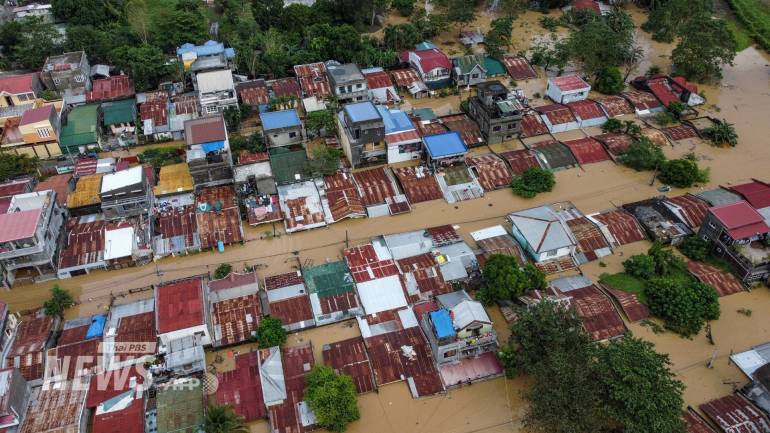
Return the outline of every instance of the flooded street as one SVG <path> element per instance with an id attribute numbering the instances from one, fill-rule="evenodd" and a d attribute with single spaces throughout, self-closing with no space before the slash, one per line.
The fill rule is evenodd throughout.
<path id="1" fill-rule="evenodd" d="M 269 225 L 254 228 L 245 226 L 246 244 L 227 247 L 224 253 L 209 252 L 161 260 L 147 266 L 116 271 L 96 271 L 86 276 L 19 287 L 0 293 L 0 301 L 8 303 L 12 312 L 40 307 L 54 283 L 71 291 L 81 305 L 66 312 L 68 318 L 105 311 L 113 299 L 118 302 L 153 296 L 149 285 L 213 271 L 219 263 L 231 263 L 235 269 L 255 265 L 261 278 L 305 266 L 341 259 L 343 247 L 367 242 L 373 236 L 453 223 L 473 247 L 469 232 L 503 222 L 509 212 L 558 201 L 571 201 L 585 214 L 604 210 L 657 194 L 657 185 L 649 186 L 651 173 L 634 171 L 609 161 L 557 172 L 555 191 L 527 200 L 514 196 L 509 189 L 487 193 L 483 198 L 449 205 L 443 200 L 417 204 L 409 214 L 373 219 L 350 220 L 315 230 L 285 236 L 282 223 L 275 226 L 279 236 L 266 238 L 274 229 Z M 419 433 L 509 432 L 520 431 L 524 405 L 521 394 L 526 385 L 525 379 L 508 380 L 501 378 L 458 389 L 436 397 L 413 400 L 404 381 L 386 386 L 360 397 L 361 420 L 348 426 L 351 433 L 410 432 Z M 742 182 L 754 177 L 769 180 L 770 168 L 770 56 L 751 47 L 738 54 L 734 66 L 725 67 L 723 81 L 718 86 L 700 86 L 709 100 L 703 113 L 735 124 L 740 139 L 737 148 L 716 148 L 704 142 L 680 142 L 664 149 L 669 158 L 693 151 L 711 174 L 711 181 L 696 190 Z M 729 354 L 770 340 L 770 289 L 760 288 L 720 299 L 722 317 L 711 325 L 716 345 L 712 346 L 701 333 L 690 341 L 669 333 L 658 335 L 639 325 L 628 325 L 634 334 L 653 342 L 658 351 L 669 354 L 678 377 L 686 384 L 685 402 L 692 406 L 725 394 L 746 382 L 741 372 L 727 362 Z M 359 335 L 358 327 L 351 321 L 289 335 L 288 345 L 312 341 L 316 362 L 322 362 L 323 344 Z M 605 268 L 594 262 L 583 267 L 583 272 L 594 280 L 603 272 L 619 272 L 626 257 L 646 251 L 650 244 L 645 241 L 619 248 L 614 255 L 604 259 Z M 527 51 L 534 35 L 546 32 L 539 25 L 540 13 L 526 12 L 515 21 L 512 52 Z M 652 42 L 641 30 L 637 41 L 647 52 L 636 74 L 654 64 L 668 70 L 671 45 Z M 461 97 L 409 101 L 415 107 L 432 107 L 441 115 L 458 109 Z M 448 54 L 462 52 L 462 47 L 456 40 L 457 30 L 448 31 L 436 39 Z M 510 333 L 497 307 L 489 309 L 502 341 Z M 545 78 L 520 84 L 528 96 L 545 90 Z M 466 28 L 487 30 L 491 18 L 485 13 Z M 227 358 L 230 349 L 219 353 L 225 360 L 216 367 L 222 371 L 232 367 Z M 520 141 L 501 144 L 496 150 L 522 148 Z M 636 9 L 631 12 L 638 26 L 646 18 Z M 253 424 L 252 431 L 267 431 L 266 421 Z M 736 310 L 749 307 L 754 312 L 749 318 Z M 712 370 L 705 367 L 712 356 L 715 360 Z M 674 189 L 670 194 L 675 196 L 687 191 Z M 213 364 L 216 354 L 210 353 L 207 360 Z M 248 351 L 252 346 L 244 345 L 237 350 Z"/>

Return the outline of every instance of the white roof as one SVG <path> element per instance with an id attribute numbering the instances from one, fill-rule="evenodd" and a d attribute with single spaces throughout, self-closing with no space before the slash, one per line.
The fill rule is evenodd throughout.
<path id="1" fill-rule="evenodd" d="M 366 314 L 375 314 L 384 311 L 406 307 L 407 303 L 399 277 L 394 275 L 357 284 L 357 289 L 364 309 Z"/>
<path id="2" fill-rule="evenodd" d="M 198 73 L 196 77 L 198 85 L 198 89 L 200 93 L 211 93 L 234 89 L 234 84 L 231 70 L 226 69 L 224 70 L 220 70 Z"/>
<path id="3" fill-rule="evenodd" d="M 101 184 L 101 193 L 104 193 L 132 185 L 141 183 L 143 168 L 142 166 L 138 166 L 127 169 L 103 176 Z"/>
<path id="4" fill-rule="evenodd" d="M 319 99 L 315 96 L 311 96 L 303 99 L 303 105 L 306 112 L 311 112 L 316 111 L 325 110 L 327 107 L 324 101 Z"/>
<path id="5" fill-rule="evenodd" d="M 729 357 L 747 377 L 752 378 L 755 371 L 770 361 L 770 343 L 766 343 L 755 347 L 747 351 L 733 354 Z"/>
<path id="6" fill-rule="evenodd" d="M 125 227 L 106 231 L 105 236 L 105 246 L 104 259 L 107 260 L 116 259 L 132 255 L 134 242 L 134 227 Z"/>
<path id="7" fill-rule="evenodd" d="M 280 403 L 287 398 L 286 386 L 282 366 L 282 362 L 280 349 L 278 346 L 269 348 L 270 355 L 259 365 L 260 378 L 262 386 L 263 398 L 266 406 L 271 406 Z"/>
<path id="8" fill-rule="evenodd" d="M 470 234 L 473 239 L 477 242 L 481 240 L 492 238 L 500 236 L 505 236 L 509 234 L 502 225 L 498 225 L 471 232 Z"/>
<path id="9" fill-rule="evenodd" d="M 480 302 L 472 300 L 464 300 L 452 308 L 451 310 L 453 314 L 453 324 L 456 329 L 463 329 L 467 326 L 476 321 L 484 323 L 492 323 L 484 308 Z"/>
<path id="10" fill-rule="evenodd" d="M 398 311 L 398 315 L 401 322 L 403 328 L 406 329 L 418 326 L 418 322 L 416 317 L 411 307 L 407 307 L 409 308 L 403 309 Z"/>

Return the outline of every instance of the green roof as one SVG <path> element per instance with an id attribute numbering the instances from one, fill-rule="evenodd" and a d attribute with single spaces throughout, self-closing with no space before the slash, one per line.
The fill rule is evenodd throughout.
<path id="1" fill-rule="evenodd" d="M 467 55 L 453 59 L 454 65 L 455 67 L 459 67 L 462 74 L 467 74 L 471 72 L 475 66 L 479 66 L 486 69 L 484 65 L 484 61 L 480 55 Z"/>
<path id="2" fill-rule="evenodd" d="M 484 61 L 484 66 L 487 71 L 487 76 L 490 77 L 506 75 L 507 72 L 503 64 L 498 60 L 489 56 L 485 56 Z"/>
<path id="3" fill-rule="evenodd" d="M 191 381 L 187 383 L 179 384 L 159 388 L 157 395 L 157 433 L 179 433 L 196 432 L 201 429 L 204 422 L 204 410 L 203 405 L 204 397 L 200 382 Z"/>
<path id="4" fill-rule="evenodd" d="M 320 298 L 335 296 L 354 291 L 354 285 L 352 277 L 346 264 L 344 261 L 338 261 L 311 267 L 303 268 L 303 274 L 309 293 L 317 293 Z"/>
<path id="5" fill-rule="evenodd" d="M 103 120 L 103 124 L 108 126 L 111 125 L 125 123 L 132 123 L 136 121 L 136 100 L 132 98 L 110 102 L 106 102 L 102 104 Z"/>
<path id="6" fill-rule="evenodd" d="M 284 184 L 297 182 L 309 178 L 305 170 L 308 159 L 305 150 L 300 150 L 292 151 L 285 148 L 274 148 L 269 151 L 272 171 L 275 181 L 279 184 Z M 300 175 L 298 179 L 296 175 Z"/>
<path id="7" fill-rule="evenodd" d="M 74 147 L 98 143 L 97 126 L 99 104 L 89 104 L 76 107 L 68 114 L 66 126 L 63 124 L 60 135 L 60 145 L 68 149 Z"/>

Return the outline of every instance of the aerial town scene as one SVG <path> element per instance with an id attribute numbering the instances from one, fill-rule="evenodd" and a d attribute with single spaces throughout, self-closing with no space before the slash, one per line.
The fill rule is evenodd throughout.
<path id="1" fill-rule="evenodd" d="M 500 433 L 770 433 L 770 0 L 0 0 L 0 433 Z"/>

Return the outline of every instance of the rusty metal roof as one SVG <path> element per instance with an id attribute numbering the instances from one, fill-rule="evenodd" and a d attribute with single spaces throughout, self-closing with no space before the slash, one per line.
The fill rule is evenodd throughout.
<path id="1" fill-rule="evenodd" d="M 411 86 L 415 82 L 422 82 L 416 70 L 412 68 L 406 68 L 404 69 L 394 70 L 390 72 L 391 77 L 397 86 L 402 88 Z"/>
<path id="2" fill-rule="evenodd" d="M 539 114 L 531 110 L 522 117 L 521 126 L 521 137 L 531 137 L 546 134 L 549 132 L 547 126 L 544 122 Z"/>
<path id="3" fill-rule="evenodd" d="M 694 195 L 688 193 L 680 196 L 668 198 L 666 200 L 678 206 L 682 209 L 683 215 L 688 226 L 692 229 L 700 227 L 708 211 L 709 205 L 702 199 Z"/>
<path id="4" fill-rule="evenodd" d="M 600 142 L 590 137 L 586 137 L 578 139 L 565 141 L 563 142 L 570 150 L 578 162 L 582 165 L 599 162 L 606 161 L 610 159 Z"/>
<path id="5" fill-rule="evenodd" d="M 519 175 L 523 174 L 526 171 L 531 168 L 541 168 L 535 153 L 528 149 L 513 150 L 515 151 L 504 152 L 500 154 L 508 163 L 514 174 Z"/>
<path id="6" fill-rule="evenodd" d="M 444 124 L 450 131 L 458 132 L 461 136 L 466 146 L 471 147 L 478 146 L 484 144 L 484 138 L 477 124 L 466 115 L 464 114 L 452 114 L 454 115 L 445 116 L 440 118 L 440 122 Z"/>
<path id="7" fill-rule="evenodd" d="M 467 164 L 472 167 L 475 171 L 480 184 L 486 191 L 490 191 L 503 188 L 509 187 L 512 179 L 512 175 L 504 161 L 494 153 L 474 156 L 465 157 Z"/>
<path id="8" fill-rule="evenodd" d="M 567 295 L 573 298 L 572 302 L 578 312 L 583 319 L 583 327 L 592 337 L 596 341 L 600 341 L 621 336 L 626 332 L 626 327 L 609 298 L 604 294 L 595 286 L 591 285 L 566 292 Z"/>
<path id="9" fill-rule="evenodd" d="M 677 125 L 673 126 L 662 128 L 662 131 L 670 138 L 675 141 L 698 137 L 697 132 L 692 128 L 688 126 L 684 125 Z"/>
<path id="10" fill-rule="evenodd" d="M 600 285 L 601 288 L 612 297 L 621 308 L 630 322 L 636 322 L 650 317 L 650 312 L 646 305 L 640 303 L 636 295 L 632 293 L 621 291 L 604 285 Z"/>
<path id="11" fill-rule="evenodd" d="M 506 56 L 501 60 L 504 66 L 509 75 L 515 80 L 520 81 L 538 77 L 536 73 L 525 57 L 521 56 Z"/>
<path id="12" fill-rule="evenodd" d="M 700 410 L 704 412 L 724 433 L 770 433 L 770 422 L 766 416 L 755 406 L 748 400 L 738 394 L 732 394 L 727 396 L 710 401 L 699 406 Z"/>
<path id="13" fill-rule="evenodd" d="M 13 367 L 19 368 L 22 375 L 28 381 L 43 378 L 43 351 L 50 336 L 53 329 L 54 319 L 48 315 L 34 318 L 23 318 L 16 329 L 16 335 L 6 357 L 6 365 Z"/>
<path id="14" fill-rule="evenodd" d="M 595 251 L 610 247 L 598 227 L 585 217 L 580 217 L 567 220 L 566 222 L 577 241 L 579 250 L 584 253 L 589 260 L 595 260 L 597 257 Z"/>
<path id="15" fill-rule="evenodd" d="M 607 116 L 612 118 L 635 113 L 634 108 L 626 99 L 620 96 L 606 96 L 596 99 L 596 102 L 600 104 Z"/>
<path id="16" fill-rule="evenodd" d="M 215 396 L 217 404 L 231 406 L 236 414 L 243 417 L 246 422 L 251 422 L 267 416 L 267 410 L 263 397 L 258 356 L 258 352 L 249 352 L 240 354 L 235 357 L 235 366 L 233 370 L 217 374 L 218 385 Z"/>
<path id="17" fill-rule="evenodd" d="M 634 139 L 629 135 L 621 133 L 606 133 L 594 136 L 592 138 L 602 143 L 611 155 L 618 156 L 624 153 L 630 146 L 633 143 Z"/>
<path id="18" fill-rule="evenodd" d="M 89 386 L 88 376 L 74 380 L 63 382 L 57 387 L 48 387 L 41 390 L 37 398 L 29 404 L 20 433 L 56 433 L 79 432 L 84 411 L 85 401 Z"/>
<path id="19" fill-rule="evenodd" d="M 344 249 L 344 256 L 353 277 L 357 284 L 389 276 L 398 275 L 399 271 L 394 261 L 391 259 L 380 260 L 371 244 Z"/>
<path id="20" fill-rule="evenodd" d="M 623 245 L 645 239 L 646 237 L 637 220 L 631 214 L 624 210 L 612 210 L 591 216 L 605 226 L 613 237 L 617 245 Z"/>
<path id="21" fill-rule="evenodd" d="M 387 199 L 391 199 L 398 194 L 398 190 L 391 177 L 386 172 L 384 167 L 377 168 L 358 172 L 352 174 L 354 180 L 362 194 L 364 205 L 368 206 L 385 203 Z"/>
<path id="22" fill-rule="evenodd" d="M 715 289 L 719 296 L 725 296 L 746 290 L 734 275 L 723 271 L 707 264 L 693 260 L 687 262 L 687 269 L 693 276 L 703 283 L 710 285 Z"/>
<path id="23" fill-rule="evenodd" d="M 363 338 L 359 337 L 349 339 L 324 345 L 323 350 L 323 359 L 325 364 L 331 367 L 341 374 L 346 374 L 351 377 L 359 394 L 369 392 L 375 389 L 371 365 Z"/>
<path id="24" fill-rule="evenodd" d="M 444 198 L 437 181 L 427 168 L 423 166 L 418 167 L 401 167 L 392 169 L 403 189 L 410 203 L 414 204 Z"/>
<path id="25" fill-rule="evenodd" d="M 213 303 L 211 309 L 212 326 L 214 329 L 214 335 L 218 338 L 218 342 L 222 345 L 229 345 L 249 341 L 259 325 L 262 316 L 260 299 L 257 293 L 230 299 L 228 299 Z"/>
<path id="26" fill-rule="evenodd" d="M 102 218 L 94 221 L 81 222 L 81 218 L 68 218 L 65 228 L 66 238 L 65 244 L 59 254 L 59 268 L 63 269 L 86 265 L 103 261 L 105 245 L 105 222 Z"/>
<path id="27" fill-rule="evenodd" d="M 654 109 L 662 106 L 660 102 L 652 93 L 635 90 L 631 90 L 620 94 L 628 100 L 635 109 L 641 111 Z"/>
<path id="28" fill-rule="evenodd" d="M 326 194 L 333 220 L 336 222 L 349 217 L 361 217 L 366 215 L 362 199 L 350 174 L 346 173 L 336 173 L 336 174 L 324 177 L 324 183 Z"/>
<path id="29" fill-rule="evenodd" d="M 158 333 L 163 334 L 205 324 L 202 285 L 201 278 L 195 277 L 188 279 L 180 280 L 160 285 L 155 288 Z"/>

